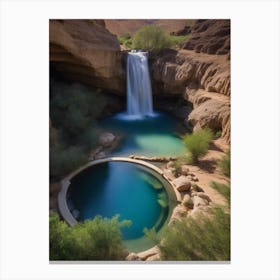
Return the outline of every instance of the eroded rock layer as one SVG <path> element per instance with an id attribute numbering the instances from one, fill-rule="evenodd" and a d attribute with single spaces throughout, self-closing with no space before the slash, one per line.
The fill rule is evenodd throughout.
<path id="1" fill-rule="evenodd" d="M 208 127 L 216 131 L 222 131 L 222 136 L 228 143 L 230 140 L 230 62 L 227 55 L 211 55 L 193 52 L 195 51 L 179 50 L 181 51 L 169 51 L 160 53 L 158 56 L 152 58 L 151 69 L 153 85 L 153 93 L 156 95 L 183 95 L 186 100 L 192 103 L 194 108 L 187 120 L 192 124 L 195 130 L 201 128 Z"/>
<path id="2" fill-rule="evenodd" d="M 207 20 L 197 20 L 195 24 L 191 28 L 192 37 L 184 44 L 183 49 L 194 50 L 197 52 L 201 52 L 211 54 L 228 54 L 230 51 L 230 20 L 215 20 L 211 19 Z"/>
<path id="3" fill-rule="evenodd" d="M 70 80 L 85 83 L 117 93 L 123 93 L 125 90 L 125 73 L 122 61 L 122 56 L 117 38 L 105 28 L 105 24 L 103 20 L 50 20 L 49 26 L 50 30 L 49 34 L 50 38 L 50 61 L 53 67 L 65 77 Z"/>

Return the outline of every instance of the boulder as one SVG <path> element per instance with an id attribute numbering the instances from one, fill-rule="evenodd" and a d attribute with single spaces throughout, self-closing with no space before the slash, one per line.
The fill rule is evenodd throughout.
<path id="1" fill-rule="evenodd" d="M 207 206 L 209 203 L 207 200 L 200 197 L 196 195 L 197 196 L 193 196 L 194 209 L 195 208 L 201 206 Z"/>
<path id="2" fill-rule="evenodd" d="M 173 173 L 172 170 L 168 169 L 164 169 L 163 172 L 164 176 L 169 180 L 171 181 L 175 179 L 176 178 Z"/>
<path id="3" fill-rule="evenodd" d="M 187 176 L 189 173 L 189 169 L 187 165 L 182 165 L 181 168 L 181 174 Z"/>
<path id="4" fill-rule="evenodd" d="M 203 192 L 197 192 L 196 195 L 201 198 L 208 201 L 208 202 L 212 202 L 211 201 L 210 197 Z"/>
<path id="5" fill-rule="evenodd" d="M 127 261 L 141 261 L 141 259 L 137 254 L 132 252 L 132 253 L 129 254 L 126 258 Z"/>
<path id="6" fill-rule="evenodd" d="M 159 254 L 160 251 L 159 250 L 158 246 L 155 246 L 145 251 L 143 251 L 137 254 L 140 259 L 142 260 L 146 260 L 151 257 L 155 255 Z"/>
<path id="7" fill-rule="evenodd" d="M 191 186 L 191 181 L 185 176 L 183 175 L 173 180 L 172 182 L 178 191 L 182 192 L 183 191 L 189 191 Z"/>
<path id="8" fill-rule="evenodd" d="M 111 147 L 116 139 L 116 136 L 113 134 L 109 132 L 106 132 L 102 133 L 99 137 L 99 144 L 106 148 Z"/>
<path id="9" fill-rule="evenodd" d="M 188 194 L 187 193 L 184 197 L 182 202 L 184 206 L 190 209 L 193 209 L 194 205 L 193 201 L 190 195 Z"/>
<path id="10" fill-rule="evenodd" d="M 172 225 L 176 220 L 179 220 L 187 214 L 185 207 L 183 205 L 179 205 L 175 207 L 172 214 L 169 222 L 168 225 Z"/>
<path id="11" fill-rule="evenodd" d="M 146 261 L 160 261 L 160 255 L 158 254 L 154 254 L 156 255 L 151 256 L 146 259 Z"/>

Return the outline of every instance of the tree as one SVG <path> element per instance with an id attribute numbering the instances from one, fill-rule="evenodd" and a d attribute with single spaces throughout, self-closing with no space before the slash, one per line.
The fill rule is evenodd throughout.
<path id="1" fill-rule="evenodd" d="M 206 154 L 208 150 L 209 146 L 210 141 L 211 143 L 212 137 L 212 133 L 210 129 L 209 128 L 205 128 L 194 132 L 192 134 L 188 134 L 183 137 L 183 141 L 189 153 L 189 162 L 192 163 L 196 163 L 200 157 Z"/>
<path id="2" fill-rule="evenodd" d="M 70 227 L 63 221 L 61 221 L 57 213 L 51 211 L 49 224 L 50 232 L 49 234 L 50 238 L 50 260 L 123 260 L 128 253 L 123 246 L 122 241 L 120 228 L 124 226 L 129 226 L 130 222 L 126 220 L 121 222 L 118 221 L 118 216 L 113 217 L 112 219 L 96 217 L 92 220 L 88 220 Z"/>
<path id="3" fill-rule="evenodd" d="M 164 30 L 159 27 L 155 25 L 147 25 L 140 29 L 134 36 L 132 41 L 133 43 L 133 48 L 140 49 L 142 49 L 150 51 L 155 51 L 155 52 L 165 48 L 169 48 L 170 47 L 172 43 L 171 42 L 170 37 Z"/>

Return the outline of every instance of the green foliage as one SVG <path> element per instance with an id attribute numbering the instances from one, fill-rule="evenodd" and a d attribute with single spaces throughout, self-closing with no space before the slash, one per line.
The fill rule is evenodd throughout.
<path id="1" fill-rule="evenodd" d="M 229 177 L 230 177 L 230 150 L 228 150 L 221 160 L 219 162 L 219 166 L 221 169 L 223 174 Z"/>
<path id="2" fill-rule="evenodd" d="M 187 42 L 190 37 L 190 35 L 179 36 L 171 35 L 170 36 L 171 46 L 174 47 L 180 48 L 184 45 L 183 44 Z"/>
<path id="3" fill-rule="evenodd" d="M 131 223 L 128 221 L 119 222 L 117 215 L 111 219 L 104 218 L 103 220 L 99 215 L 92 220 L 87 220 L 83 223 L 80 223 L 74 226 L 70 227 L 63 221 L 60 220 L 58 214 L 51 212 L 49 221 L 50 251 L 50 260 L 120 260 L 124 259 L 127 253 L 123 246 L 121 236 L 120 227 L 127 226 Z"/>
<path id="4" fill-rule="evenodd" d="M 118 35 L 118 40 L 120 44 L 125 46 L 126 48 L 131 49 L 132 47 L 132 39 L 130 34 L 129 33 L 125 33 L 123 34 L 119 36 Z"/>
<path id="5" fill-rule="evenodd" d="M 106 104 L 106 98 L 97 91 L 93 91 L 84 86 L 76 84 L 70 85 L 57 83 L 52 88 L 52 94 L 50 102 L 50 114 L 53 124 L 57 129 L 61 130 L 65 140 L 70 143 L 75 143 L 77 146 L 80 135 L 84 133 L 86 129 L 90 127 L 94 128 L 96 119 L 101 113 L 103 111 Z"/>
<path id="6" fill-rule="evenodd" d="M 68 85 L 70 84 L 53 82 L 51 89 L 50 108 L 50 116 L 52 123 L 50 126 L 50 177 L 59 177 L 68 173 L 83 164 L 87 161 L 87 154 L 89 150 L 97 145 L 99 130 L 96 123 L 96 120 L 103 111 L 107 103 L 107 99 L 97 90 L 92 90 L 82 85 L 76 84 Z"/>
<path id="7" fill-rule="evenodd" d="M 176 160 L 172 162 L 172 166 L 175 168 L 176 176 L 177 177 L 181 175 L 181 167 L 182 165 L 190 163 L 190 161 L 188 157 L 186 156 L 181 156 L 176 159 Z"/>
<path id="8" fill-rule="evenodd" d="M 213 208 L 208 215 L 202 215 L 197 219 L 189 218 L 187 220 L 176 221 L 172 227 L 168 227 L 164 232 L 162 241 L 159 245 L 161 258 L 163 260 L 170 260 L 174 261 L 178 260 L 191 261 L 225 261 L 230 259 L 230 215 L 219 208 Z"/>
<path id="9" fill-rule="evenodd" d="M 57 147 L 51 147 L 50 150 L 50 173 L 52 177 L 58 177 L 61 175 L 66 174 L 79 167 L 87 162 L 87 156 L 82 148 L 71 146 L 70 147 L 64 148 L 60 146 L 55 146 Z"/>
<path id="10" fill-rule="evenodd" d="M 230 204 L 230 186 L 228 185 L 223 184 L 219 183 L 213 181 L 212 183 L 211 181 L 211 187 L 218 191 Z"/>
<path id="11" fill-rule="evenodd" d="M 133 48 L 140 49 L 157 52 L 158 51 L 170 47 L 172 43 L 170 39 L 170 37 L 164 30 L 159 27 L 155 25 L 147 25 L 140 29 L 133 37 Z"/>
<path id="12" fill-rule="evenodd" d="M 154 227 L 150 229 L 144 228 L 143 232 L 148 239 L 154 242 L 154 244 L 158 244 L 160 242 L 160 238 L 156 231 L 155 227 Z"/>
<path id="13" fill-rule="evenodd" d="M 200 157 L 206 154 L 208 150 L 209 146 L 210 141 L 211 143 L 212 137 L 212 133 L 210 129 L 209 128 L 205 128 L 194 132 L 192 134 L 188 134 L 183 137 L 183 141 L 186 147 L 189 152 L 189 159 L 190 163 L 196 163 Z"/>

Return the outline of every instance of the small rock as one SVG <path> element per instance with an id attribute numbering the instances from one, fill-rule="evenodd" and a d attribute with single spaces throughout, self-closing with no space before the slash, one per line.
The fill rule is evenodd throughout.
<path id="1" fill-rule="evenodd" d="M 189 190 L 191 186 L 191 182 L 190 181 L 187 177 L 182 175 L 182 176 L 179 177 L 173 180 L 172 182 L 175 186 L 178 191 L 187 191 Z"/>
<path id="2" fill-rule="evenodd" d="M 175 207 L 173 211 L 172 215 L 168 224 L 168 225 L 172 225 L 173 224 L 175 220 L 179 220 L 187 214 L 185 207 L 183 205 L 179 205 Z"/>
<path id="3" fill-rule="evenodd" d="M 167 166 L 168 169 L 174 168 L 173 161 L 169 161 L 166 166 Z"/>
<path id="4" fill-rule="evenodd" d="M 137 254 L 132 252 L 132 253 L 129 254 L 126 258 L 127 261 L 141 261 L 141 259 Z"/>
<path id="5" fill-rule="evenodd" d="M 143 251 L 137 254 L 140 259 L 142 260 L 146 260 L 151 257 L 157 254 L 159 254 L 160 251 L 159 250 L 158 246 L 155 246 L 145 251 Z"/>
<path id="6" fill-rule="evenodd" d="M 194 177 L 191 179 L 195 182 L 198 182 L 200 180 L 196 177 Z"/>
<path id="7" fill-rule="evenodd" d="M 208 201 L 196 195 L 196 196 L 193 197 L 194 208 L 201 206 L 206 206 L 210 203 Z"/>
<path id="8" fill-rule="evenodd" d="M 95 159 L 101 159 L 106 157 L 106 156 L 105 152 L 101 152 L 95 155 Z"/>
<path id="9" fill-rule="evenodd" d="M 181 173 L 182 175 L 186 175 L 187 176 L 189 172 L 189 170 L 188 166 L 184 165 L 182 165 L 181 168 Z"/>
<path id="10" fill-rule="evenodd" d="M 174 181 L 175 177 L 173 173 L 170 169 L 165 169 L 164 168 L 163 173 L 166 177 L 167 179 L 172 181 L 173 179 Z"/>
<path id="11" fill-rule="evenodd" d="M 189 175 L 187 177 L 191 182 L 193 179 L 193 177 Z"/>
<path id="12" fill-rule="evenodd" d="M 193 184 L 192 186 L 192 190 L 196 192 L 204 192 L 204 190 L 196 184 Z"/>
<path id="13" fill-rule="evenodd" d="M 211 201 L 210 197 L 203 192 L 197 192 L 197 196 L 198 196 L 203 199 L 207 200 L 208 202 L 212 202 Z"/>
<path id="14" fill-rule="evenodd" d="M 108 147 L 112 146 L 113 142 L 116 140 L 116 136 L 113 134 L 109 132 L 104 132 L 106 133 L 102 133 L 99 138 L 99 144 L 103 146 L 104 147 Z"/>
<path id="15" fill-rule="evenodd" d="M 184 197 L 182 202 L 184 206 L 190 209 L 193 209 L 194 205 L 193 201 L 190 195 L 186 194 Z"/>
<path id="16" fill-rule="evenodd" d="M 160 261 L 160 255 L 158 254 L 154 254 L 156 255 L 151 256 L 146 259 L 146 261 Z"/>

